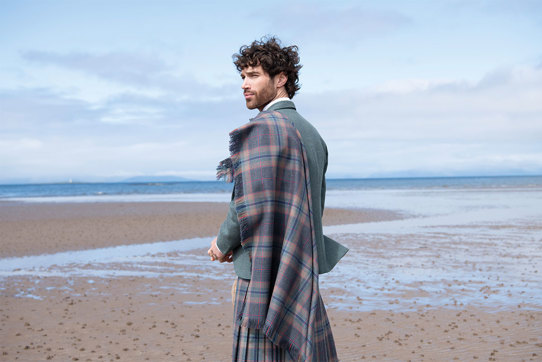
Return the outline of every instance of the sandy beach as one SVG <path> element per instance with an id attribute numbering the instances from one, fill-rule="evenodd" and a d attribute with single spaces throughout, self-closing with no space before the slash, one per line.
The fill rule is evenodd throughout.
<path id="1" fill-rule="evenodd" d="M 215 234 L 227 211 L 225 203 L 142 202 L 138 203 L 26 203 L 4 202 L 0 204 L 0 256 L 3 262 L 21 263 L 20 268 L 5 267 L 1 276 L 0 302 L 0 359 L 4 361 L 31 361 L 38 360 L 77 361 L 123 360 L 132 361 L 227 361 L 231 359 L 232 312 L 230 290 L 234 275 L 232 265 L 208 262 L 205 246 Z M 413 216 L 382 209 L 328 209 L 323 220 L 335 238 L 352 248 L 338 268 L 321 280 L 323 298 L 327 305 L 340 359 L 344 361 L 385 360 L 439 361 L 444 360 L 536 361 L 542 359 L 542 308 L 536 296 L 529 296 L 537 281 L 530 276 L 539 274 L 540 258 L 532 253 L 519 251 L 516 259 L 522 263 L 520 273 L 526 274 L 525 280 L 517 280 L 518 290 L 507 280 L 492 280 L 500 269 L 481 261 L 475 266 L 466 263 L 468 270 L 479 268 L 485 279 L 473 280 L 436 277 L 440 284 L 430 287 L 428 282 L 413 281 L 409 284 L 389 273 L 379 272 L 395 267 L 398 274 L 409 274 L 413 269 L 398 270 L 422 252 L 425 258 L 461 269 L 466 261 L 457 256 L 458 268 L 449 259 L 458 249 L 448 254 L 441 244 L 422 244 L 416 235 L 400 234 L 385 239 L 363 237 L 348 229 L 348 225 L 391 226 Z M 96 249 L 105 256 L 119 251 L 126 254 L 130 246 L 107 248 L 120 245 L 143 246 L 152 251 L 104 261 L 38 264 L 46 259 L 37 256 L 72 251 L 74 258 L 87 250 Z M 453 241 L 454 247 L 466 248 L 475 254 L 484 247 L 467 240 L 461 242 L 450 231 L 435 236 Z M 181 240 L 175 243 L 190 242 L 183 239 L 189 239 L 199 247 L 175 249 L 167 242 L 162 250 L 153 251 L 153 242 Z M 528 220 L 520 226 L 526 230 L 542 230 L 541 224 Z M 368 262 L 377 267 L 375 277 L 363 270 Z M 470 304 L 461 295 L 480 300 Z M 431 294 L 432 287 L 438 288 L 436 299 Z"/>
<path id="2" fill-rule="evenodd" d="M 215 235 L 224 219 L 227 212 L 228 204 L 216 202 L 121 202 L 69 203 L 34 203 L 0 202 L 0 246 L 0 258 L 60 252 L 70 250 L 79 250 L 121 245 L 177 240 Z M 396 213 L 384 210 L 360 210 L 328 209 L 325 215 L 326 225 L 347 224 L 359 222 L 390 220 L 398 217 Z"/>

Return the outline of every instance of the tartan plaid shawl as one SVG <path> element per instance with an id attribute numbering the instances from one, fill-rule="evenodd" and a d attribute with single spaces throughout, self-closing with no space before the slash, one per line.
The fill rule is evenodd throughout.
<path id="1" fill-rule="evenodd" d="M 236 184 L 234 201 L 241 229 L 241 245 L 249 251 L 252 263 L 251 279 L 242 308 L 234 316 L 235 323 L 244 327 L 260 329 L 271 342 L 288 351 L 294 360 L 313 361 L 333 361 L 337 359 L 334 341 L 324 305 L 319 292 L 317 250 L 312 222 L 311 196 L 307 158 L 299 132 L 287 118 L 277 111 L 264 111 L 248 123 L 230 133 L 230 157 L 219 164 L 217 177 Z"/>

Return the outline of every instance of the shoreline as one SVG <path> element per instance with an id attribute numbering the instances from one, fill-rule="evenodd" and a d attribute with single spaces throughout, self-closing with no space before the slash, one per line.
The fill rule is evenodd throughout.
<path id="1" fill-rule="evenodd" d="M 200 237 L 211 237 L 215 236 L 228 211 L 228 203 L 218 202 L 147 202 L 47 203 L 0 202 L 0 258 L 46 254 L 66 251 L 91 249 L 115 246 L 179 240 Z M 324 225 L 334 225 L 400 219 L 402 215 L 393 211 L 370 209 L 349 209 L 329 208 L 324 211 Z"/>

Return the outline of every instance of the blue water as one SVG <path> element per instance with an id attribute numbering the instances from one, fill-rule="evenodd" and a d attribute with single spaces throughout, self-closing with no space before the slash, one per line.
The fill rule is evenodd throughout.
<path id="1" fill-rule="evenodd" d="M 186 181 L 184 182 L 159 182 L 137 183 L 69 183 L 47 184 L 0 185 L 0 199 L 43 198 L 90 196 L 96 201 L 101 196 L 136 195 L 167 195 L 190 194 L 231 194 L 232 185 L 224 182 L 212 181 Z M 433 189 L 473 189 L 531 188 L 542 187 L 542 176 L 502 176 L 500 177 L 447 177 L 413 178 L 358 179 L 328 179 L 327 184 L 328 190 L 399 190 L 412 189 L 416 190 Z"/>
<path id="2" fill-rule="evenodd" d="M 231 193 L 232 185 L 224 182 L 210 181 L 189 181 L 185 182 L 160 182 L 138 183 L 75 183 L 41 184 L 7 185 L 0 185 L 0 199 L 35 197 L 85 196 L 126 195 L 160 195 L 173 194 L 196 193 Z"/>

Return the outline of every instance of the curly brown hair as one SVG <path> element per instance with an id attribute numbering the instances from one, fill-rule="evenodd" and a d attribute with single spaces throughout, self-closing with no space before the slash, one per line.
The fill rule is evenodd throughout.
<path id="1" fill-rule="evenodd" d="M 252 67 L 261 65 L 264 71 L 273 77 L 282 72 L 287 76 L 287 81 L 285 87 L 289 97 L 293 98 L 296 92 L 300 89 L 298 73 L 302 66 L 299 63 L 298 47 L 294 45 L 282 48 L 280 40 L 274 37 L 263 38 L 259 41 L 255 41 L 249 46 L 245 45 L 240 48 L 238 53 L 233 55 L 234 63 L 239 73 L 248 66 Z"/>

